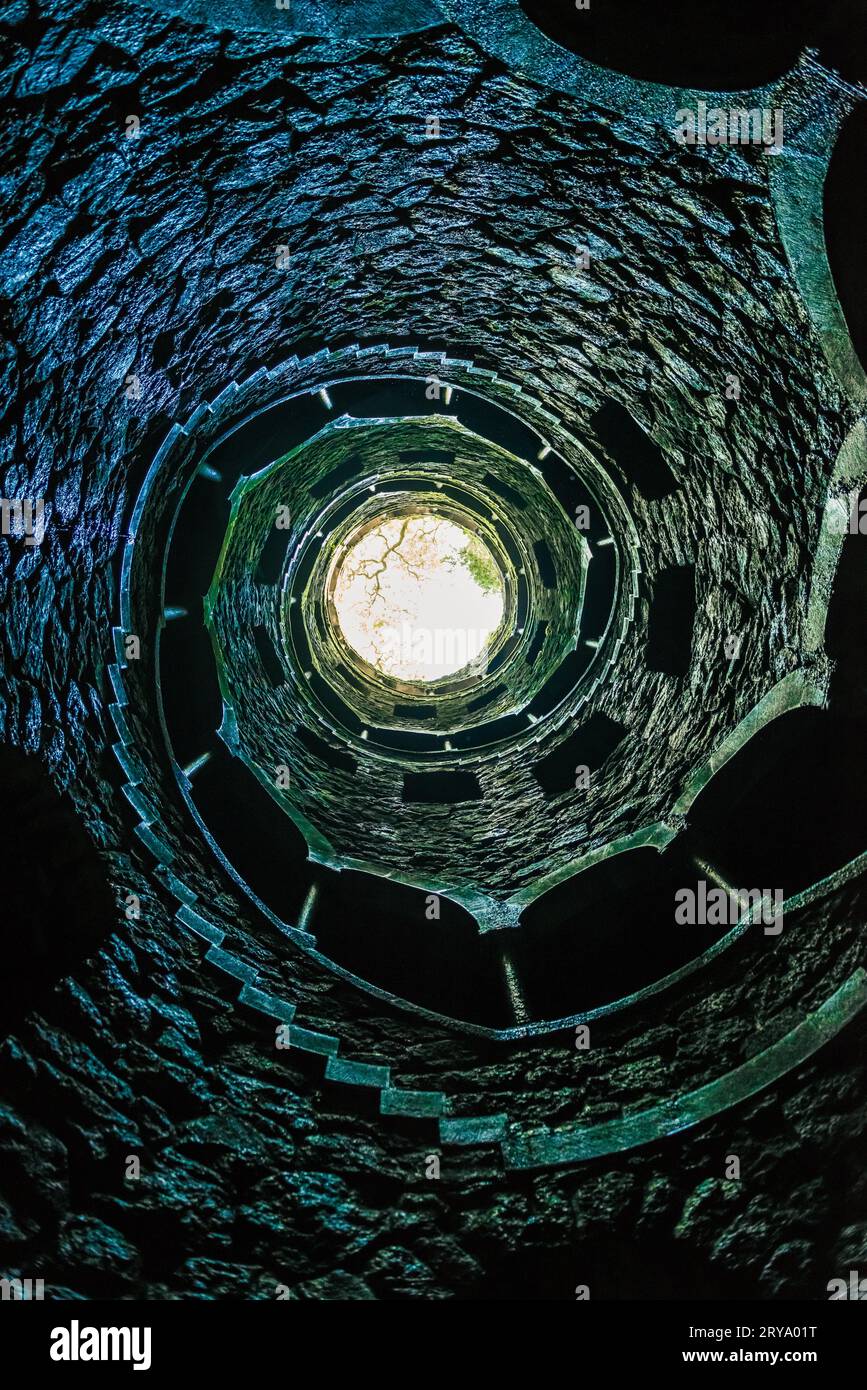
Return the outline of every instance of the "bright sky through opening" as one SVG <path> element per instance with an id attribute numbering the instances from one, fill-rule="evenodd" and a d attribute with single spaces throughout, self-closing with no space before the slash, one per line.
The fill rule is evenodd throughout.
<path id="1" fill-rule="evenodd" d="M 434 681 L 456 672 L 477 659 L 502 620 L 504 605 L 504 580 L 489 550 L 478 538 L 446 518 L 423 513 L 386 519 L 351 542 L 337 563 L 333 599 L 340 628 L 348 644 L 365 660 L 386 675 L 405 681 Z"/>

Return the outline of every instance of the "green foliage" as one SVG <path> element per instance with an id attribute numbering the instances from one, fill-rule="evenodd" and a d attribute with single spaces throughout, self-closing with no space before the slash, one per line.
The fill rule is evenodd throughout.
<path id="1" fill-rule="evenodd" d="M 475 581 L 482 590 L 487 593 L 500 591 L 501 586 L 501 578 L 495 563 L 486 551 L 475 545 L 469 544 L 460 551 L 460 559 Z"/>

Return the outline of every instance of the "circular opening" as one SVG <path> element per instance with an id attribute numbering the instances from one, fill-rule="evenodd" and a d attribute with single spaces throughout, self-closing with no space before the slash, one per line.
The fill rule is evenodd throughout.
<path id="1" fill-rule="evenodd" d="M 356 653 L 382 674 L 402 681 L 435 682 L 480 661 L 502 621 L 505 602 L 504 577 L 492 554 L 479 538 L 450 519 L 428 513 L 414 512 L 384 519 L 352 536 L 334 565 L 331 595 L 337 622 L 345 640 Z"/>

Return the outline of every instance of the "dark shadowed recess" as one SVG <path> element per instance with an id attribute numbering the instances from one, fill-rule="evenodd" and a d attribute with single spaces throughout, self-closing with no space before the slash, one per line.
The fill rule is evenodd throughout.
<path id="1" fill-rule="evenodd" d="M 521 931 L 511 933 L 510 950 L 530 1016 L 552 1019 L 601 1006 L 647 986 L 703 953 L 728 930 L 717 926 L 684 926 L 675 922 L 676 892 L 697 878 L 679 845 L 662 854 L 648 847 L 625 852 L 581 872 L 545 894 L 523 911 Z"/>
<path id="2" fill-rule="evenodd" d="M 835 871 L 867 849 L 867 667 L 864 638 L 867 615 L 867 536 L 856 532 L 845 539 L 831 597 L 826 634 L 827 651 L 835 661 L 827 709 L 794 709 L 760 731 L 719 770 L 688 814 L 690 844 L 705 858 L 711 857 L 728 882 L 738 887 L 781 889 L 787 897 Z"/>
<path id="3" fill-rule="evenodd" d="M 647 651 L 647 661 L 650 669 L 677 677 L 686 676 L 691 666 L 692 643 L 696 606 L 695 581 L 694 571 L 691 566 L 671 566 L 661 571 L 654 581 L 649 616 Z"/>
<path id="4" fill-rule="evenodd" d="M 453 803 L 480 799 L 482 794 L 477 778 L 473 773 L 461 771 L 444 771 L 446 772 L 408 773 L 404 775 L 402 798 L 404 802 L 433 804 L 442 803 Z"/>
<path id="5" fill-rule="evenodd" d="M 565 697 L 574 686 L 589 664 L 594 651 L 586 646 L 582 646 L 567 654 L 527 707 L 530 714 L 538 719 L 550 713 Z"/>
<path id="6" fill-rule="evenodd" d="M 308 487 L 309 496 L 316 499 L 327 498 L 353 479 L 363 469 L 363 462 L 360 455 L 353 455 L 327 473 L 326 475 Z"/>
<path id="7" fill-rule="evenodd" d="M 549 38 L 582 57 L 635 78 L 679 86 L 695 86 L 722 90 L 762 86 L 789 71 L 805 47 L 818 48 L 821 60 L 853 81 L 867 78 L 867 11 L 860 0 L 772 0 L 758 5 L 755 0 L 733 0 L 725 5 L 696 5 L 693 0 L 589 0 L 588 9 L 578 9 L 574 0 L 519 0 L 524 13 Z"/>
<path id="8" fill-rule="evenodd" d="M 867 718 L 867 644 L 863 636 L 867 622 L 867 534 L 862 534 L 858 527 L 867 527 L 867 489 L 854 499 L 849 521 L 850 533 L 845 536 L 836 572 L 825 632 L 825 649 L 835 663 L 832 676 L 831 707 L 844 713 Z"/>
<path id="9" fill-rule="evenodd" d="M 533 638 L 527 651 L 526 660 L 527 665 L 532 665 L 539 655 L 544 644 L 548 626 L 547 620 L 542 620 L 537 623 Z M 481 707 L 480 701 L 489 699 L 489 696 L 485 696 L 476 701 L 468 703 L 468 710 Z"/>
<path id="10" fill-rule="evenodd" d="M 609 545 L 592 549 L 592 561 L 588 569 L 581 613 L 581 639 L 599 639 L 604 631 L 612 610 L 612 597 L 615 591 L 617 575 L 617 560 L 614 545 Z"/>
<path id="11" fill-rule="evenodd" d="M 867 780 L 862 773 L 867 763 L 867 721 L 812 708 L 789 712 L 755 735 L 745 747 L 720 770 L 689 812 L 690 842 L 704 859 L 711 860 L 726 882 L 743 889 L 781 890 L 785 898 L 812 885 L 867 849 Z"/>
<path id="12" fill-rule="evenodd" d="M 273 798 L 258 784 L 254 775 L 240 759 L 233 757 L 219 740 L 213 740 L 211 758 L 196 775 L 192 784 L 192 799 L 203 821 L 229 863 L 252 890 L 280 919 L 289 925 L 296 924 L 310 881 L 306 842 L 302 834 Z"/>
<path id="13" fill-rule="evenodd" d="M 340 748 L 318 736 L 315 732 L 299 725 L 295 732 L 300 742 L 327 767 L 343 771 L 352 774 L 357 770 L 358 764 L 354 757 Z"/>
<path id="14" fill-rule="evenodd" d="M 436 705 L 426 704 L 395 704 L 393 708 L 393 714 L 395 718 L 401 718 L 413 720 L 424 720 L 436 717 L 438 710 Z"/>
<path id="15" fill-rule="evenodd" d="M 589 1231 L 583 1240 L 571 1235 L 567 1248 L 534 1248 L 530 1246 L 503 1257 L 477 1285 L 459 1294 L 470 1301 L 502 1300 L 517 1301 L 577 1301 L 579 1285 L 588 1288 L 591 1300 L 730 1300 L 756 1297 L 754 1282 L 710 1262 L 685 1241 L 627 1238 L 612 1233 L 610 1217 L 599 1211 L 597 1229 Z M 582 1198 L 579 1184 L 575 1199 L 576 1210 L 580 1209 Z"/>
<path id="16" fill-rule="evenodd" d="M 535 460 L 540 444 L 539 435 L 522 421 L 500 407 L 470 392 L 454 390 L 448 404 L 442 389 L 438 398 L 429 399 L 426 393 L 428 386 L 423 378 L 404 378 L 345 381 L 330 388 L 334 417 L 346 413 L 359 418 L 385 418 L 404 414 L 409 416 L 441 414 L 455 417 L 469 429 L 520 457 Z M 429 451 L 425 451 L 424 457 L 430 457 Z"/>
<path id="17" fill-rule="evenodd" d="M 174 755 L 179 765 L 184 766 L 202 754 L 214 741 L 213 737 L 221 722 L 223 709 L 210 638 L 202 623 L 191 615 L 187 618 L 176 619 L 167 623 L 160 637 L 160 688 L 165 717 Z"/>
<path id="18" fill-rule="evenodd" d="M 111 933 L 117 912 L 100 857 L 67 798 L 59 795 L 41 763 L 13 748 L 0 746 L 0 771 L 8 813 L 0 847 L 0 872 L 3 884 L 3 950 L 0 971 L 0 1037 L 32 1008 L 40 1005 L 54 985 L 97 951 Z"/>
<path id="19" fill-rule="evenodd" d="M 270 528 L 256 565 L 255 576 L 257 582 L 268 585 L 276 585 L 281 577 L 289 546 L 290 538 L 289 531 L 275 527 Z"/>
<path id="20" fill-rule="evenodd" d="M 601 712 L 596 712 L 583 725 L 563 739 L 553 750 L 534 764 L 531 769 L 547 799 L 575 789 L 580 769 L 586 768 L 589 773 L 601 767 L 624 737 L 626 730 L 624 726 Z"/>
<path id="21" fill-rule="evenodd" d="M 526 1248 L 504 1258 L 474 1287 L 460 1291 L 460 1297 L 479 1302 L 494 1299 L 520 1301 L 577 1301 L 579 1287 L 584 1286 L 592 1300 L 609 1297 L 627 1301 L 660 1300 L 730 1300 L 734 1298 L 755 1298 L 754 1282 L 708 1261 L 685 1241 L 619 1237 L 611 1231 L 610 1220 L 601 1211 L 597 1215 L 597 1227 L 580 1240 L 571 1239 L 568 1248 Z M 579 1185 L 573 1201 L 578 1212 L 584 1199 Z"/>
<path id="22" fill-rule="evenodd" d="M 867 180 L 864 175 L 867 168 L 867 102 L 855 108 L 845 122 L 832 155 L 824 189 L 825 239 L 829 262 L 836 289 L 854 345 L 862 364 L 867 363 L 867 259 L 862 252 L 867 240 Z M 867 37 L 863 45 L 867 51 Z"/>
<path id="23" fill-rule="evenodd" d="M 320 871 L 317 876 L 319 895 L 313 926 L 319 950 L 340 966 L 376 986 L 413 1003 L 457 1019 L 496 1028 L 511 1027 L 515 1021 L 504 986 L 495 941 L 479 934 L 471 914 L 442 896 L 437 901 L 438 916 L 428 917 L 433 896 L 420 889 L 408 887 L 383 878 L 353 871 L 336 872 Z"/>
<path id="24" fill-rule="evenodd" d="M 480 934 L 470 914 L 446 898 L 364 873 L 317 870 L 318 904 L 311 926 L 320 951 L 346 970 L 406 1001 L 464 1022 L 501 1030 L 523 1022 L 548 1022 L 606 1004 L 650 984 L 698 956 L 728 929 L 713 927 L 685 927 L 675 924 L 675 891 L 689 881 L 689 866 L 678 851 L 662 855 L 648 848 L 614 858 L 567 881 L 524 912 L 521 928 Z M 440 916 L 428 917 L 433 901 Z M 515 984 L 522 1003 L 516 1009 Z"/>
<path id="25" fill-rule="evenodd" d="M 544 538 L 533 542 L 533 549 L 539 570 L 540 577 L 545 588 L 551 589 L 555 587 L 557 578 L 556 570 L 550 548 Z"/>
<path id="26" fill-rule="evenodd" d="M 614 401 L 608 401 L 590 422 L 598 438 L 626 481 L 634 486 L 646 500 L 659 500 L 677 489 L 677 480 L 671 471 L 660 448 L 624 406 Z"/>
<path id="27" fill-rule="evenodd" d="M 284 684 L 285 675 L 283 667 L 270 634 L 265 626 L 261 624 L 255 624 L 252 629 L 253 636 L 259 658 L 264 672 L 272 688 L 277 688 Z"/>

